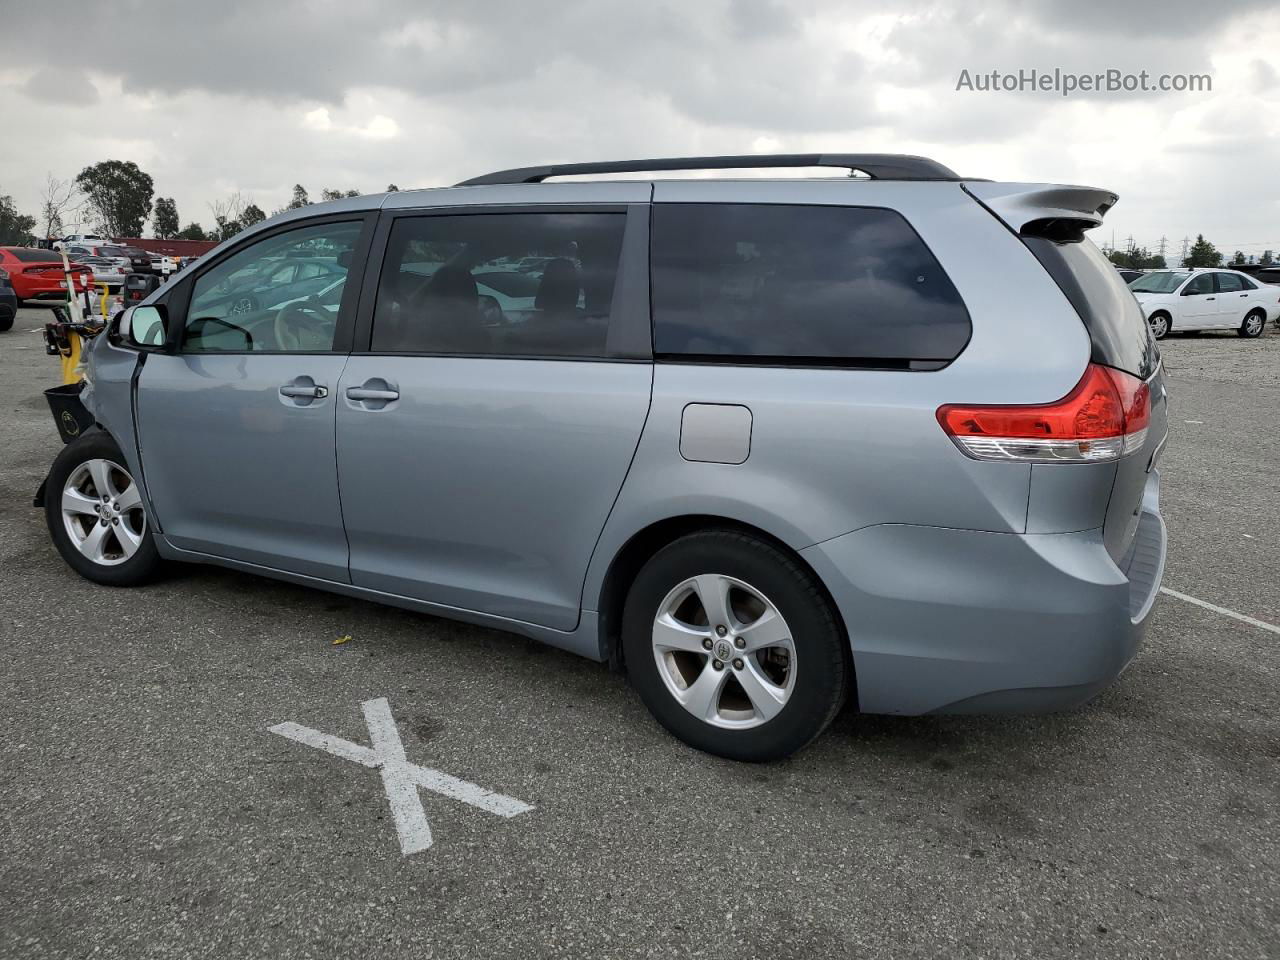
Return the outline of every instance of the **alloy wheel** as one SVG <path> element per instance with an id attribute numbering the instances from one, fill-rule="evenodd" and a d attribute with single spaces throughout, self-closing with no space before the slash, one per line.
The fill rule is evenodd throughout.
<path id="1" fill-rule="evenodd" d="M 79 464 L 68 477 L 61 495 L 61 512 L 65 529 L 72 543 L 82 555 L 97 565 L 112 566 L 126 562 L 135 555 L 142 544 L 146 529 L 146 520 L 138 486 L 126 469 L 114 462 L 104 459 L 92 459 Z"/>
<path id="2" fill-rule="evenodd" d="M 743 730 L 769 722 L 785 707 L 794 689 L 797 669 L 795 648 L 789 627 L 775 605 L 758 590 L 743 581 L 720 574 L 706 574 L 687 579 L 671 590 L 660 604 L 652 627 L 652 646 L 659 673 L 669 693 L 691 714 L 714 726 Z"/>

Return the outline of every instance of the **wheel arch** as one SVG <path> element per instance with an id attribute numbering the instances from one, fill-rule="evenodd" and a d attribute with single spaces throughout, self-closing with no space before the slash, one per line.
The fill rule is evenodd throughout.
<path id="1" fill-rule="evenodd" d="M 768 544 L 781 552 L 812 577 L 831 609 L 841 634 L 848 668 L 852 671 L 853 661 L 847 626 L 831 592 L 821 576 L 799 552 L 779 537 L 753 524 L 721 515 L 697 513 L 670 516 L 653 522 L 637 531 L 615 552 L 603 577 L 597 598 L 598 628 L 602 652 L 611 669 L 621 672 L 625 670 L 621 641 L 622 610 L 632 581 L 644 564 L 660 550 L 681 537 L 693 533 L 712 530 L 726 530 L 751 536 Z M 856 683 L 849 687 L 856 697 Z"/>

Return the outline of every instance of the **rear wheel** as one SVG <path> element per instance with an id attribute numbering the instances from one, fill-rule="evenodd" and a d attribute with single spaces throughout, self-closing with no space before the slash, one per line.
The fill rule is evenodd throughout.
<path id="1" fill-rule="evenodd" d="M 846 698 L 849 676 L 846 643 L 831 605 L 813 578 L 786 553 L 759 539 L 732 531 L 708 531 L 685 536 L 657 552 L 638 574 L 626 601 L 623 618 L 623 650 L 632 683 L 655 717 L 672 733 L 697 749 L 736 760 L 761 761 L 786 757 L 810 743 L 830 722 Z"/>
<path id="2" fill-rule="evenodd" d="M 1148 323 L 1153 337 L 1158 340 L 1164 339 L 1168 335 L 1170 328 L 1170 318 L 1168 314 L 1158 312 L 1151 315 L 1148 319 Z"/>
<path id="3" fill-rule="evenodd" d="M 6 332 L 12 328 L 15 319 L 15 315 L 9 315 L 7 316 L 0 316 L 0 332 Z"/>
<path id="4" fill-rule="evenodd" d="M 1265 324 L 1265 314 L 1259 310 L 1255 310 L 1250 312 L 1244 319 L 1241 325 L 1238 329 L 1238 334 L 1242 337 L 1251 338 L 1255 338 L 1261 335 Z"/>
<path id="5" fill-rule="evenodd" d="M 94 582 L 112 586 L 136 586 L 153 579 L 161 563 L 145 512 L 141 490 L 129 470 L 120 449 L 108 434 L 98 431 L 86 434 L 64 448 L 54 462 L 45 487 L 46 522 L 55 545 L 65 560 L 78 574 Z"/>

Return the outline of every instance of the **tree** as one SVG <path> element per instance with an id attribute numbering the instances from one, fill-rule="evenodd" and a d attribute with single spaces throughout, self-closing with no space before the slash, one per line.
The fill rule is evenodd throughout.
<path id="1" fill-rule="evenodd" d="M 297 209 L 310 204 L 310 202 L 307 190 L 300 184 L 295 184 L 293 189 L 291 201 L 285 209 Z"/>
<path id="2" fill-rule="evenodd" d="M 1136 247 L 1126 251 L 1114 250 L 1108 254 L 1108 258 L 1111 262 L 1120 267 L 1135 269 L 1163 269 L 1166 265 L 1165 258 L 1158 254 L 1152 254 L 1146 248 Z"/>
<path id="3" fill-rule="evenodd" d="M 1271 265 L 1275 262 L 1273 256 L 1273 251 L 1269 249 L 1264 251 L 1259 262 L 1262 265 Z"/>
<path id="4" fill-rule="evenodd" d="M 161 239 L 169 239 L 174 237 L 180 232 L 180 223 L 175 200 L 171 198 L 158 197 L 155 202 L 153 221 L 154 236 Z"/>
<path id="5" fill-rule="evenodd" d="M 243 210 L 240 220 L 243 228 L 254 225 L 266 219 L 266 215 L 264 211 L 255 204 L 250 203 Z"/>
<path id="6" fill-rule="evenodd" d="M 400 188 L 394 183 L 389 183 L 386 188 L 385 192 L 399 192 Z"/>
<path id="7" fill-rule="evenodd" d="M 46 177 L 46 182 L 42 191 L 41 204 L 41 219 L 43 226 L 43 235 L 47 240 L 61 235 L 64 229 L 62 213 L 75 205 L 78 196 L 78 187 L 74 181 L 65 181 L 55 178 L 50 171 Z"/>
<path id="8" fill-rule="evenodd" d="M 11 196 L 0 194 L 0 245 L 24 245 L 30 242 L 33 231 L 36 225 L 35 217 L 19 214 Z"/>
<path id="9" fill-rule="evenodd" d="M 76 184 L 86 195 L 89 205 L 104 232 L 113 237 L 135 237 L 141 235 L 143 224 L 150 214 L 154 183 L 152 178 L 131 161 L 108 160 L 85 168 L 76 178 Z"/>
<path id="10" fill-rule="evenodd" d="M 1184 267 L 1216 267 L 1221 264 L 1223 256 L 1212 244 L 1205 240 L 1203 234 L 1199 234 L 1183 264 Z"/>
<path id="11" fill-rule="evenodd" d="M 1233 265 L 1241 265 L 1247 263 L 1245 254 L 1241 251 L 1236 251 L 1233 256 L 1230 262 Z"/>
<path id="12" fill-rule="evenodd" d="M 196 222 L 191 222 L 184 228 L 175 234 L 175 239 L 194 240 L 205 241 L 209 238 L 201 225 Z"/>
<path id="13" fill-rule="evenodd" d="M 360 196 L 360 191 L 352 189 L 346 191 L 333 189 L 324 189 L 322 192 L 322 201 L 326 202 L 348 197 L 353 197 Z"/>

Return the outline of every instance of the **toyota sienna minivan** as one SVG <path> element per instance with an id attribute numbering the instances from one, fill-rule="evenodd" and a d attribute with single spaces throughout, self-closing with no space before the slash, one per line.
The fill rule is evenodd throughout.
<path id="1" fill-rule="evenodd" d="M 758 761 L 788 755 L 817 737 L 846 700 L 875 713 L 1050 711 L 1083 703 L 1116 678 L 1135 654 L 1159 588 L 1166 553 L 1156 463 L 1166 436 L 1166 398 L 1158 352 L 1134 296 L 1087 236 L 1117 199 L 1099 188 L 964 179 L 931 159 L 889 155 L 791 155 L 630 161 L 507 170 L 446 188 L 351 198 L 289 211 L 240 233 L 121 317 L 91 348 L 83 400 L 96 425 L 60 452 L 39 495 L 56 548 L 76 571 L 94 582 L 127 587 L 148 581 L 166 561 L 210 563 L 519 633 L 623 669 L 657 720 L 688 744 L 722 756 Z M 835 167 L 841 175 L 803 179 L 583 179 L 589 175 L 749 167 Z"/>

